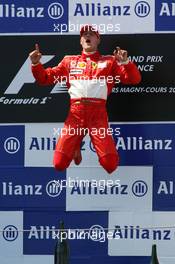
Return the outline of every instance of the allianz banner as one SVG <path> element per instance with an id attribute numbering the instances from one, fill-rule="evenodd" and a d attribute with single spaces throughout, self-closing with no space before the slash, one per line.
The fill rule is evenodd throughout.
<path id="1" fill-rule="evenodd" d="M 0 199 L 1 201 L 0 208 L 4 210 L 12 208 L 37 208 L 57 208 L 64 210 L 66 201 L 65 200 L 66 192 L 65 184 L 66 172 L 58 172 L 51 168 L 0 168 L 1 181 L 0 186 Z"/>
<path id="2" fill-rule="evenodd" d="M 79 42 L 79 36 L 72 36 L 58 35 L 56 36 L 5 36 L 1 37 L 0 46 L 1 63 L 0 92 L 0 122 L 26 122 L 63 122 L 66 118 L 69 106 L 69 96 L 65 85 L 58 83 L 51 86 L 41 87 L 37 85 L 31 73 L 30 62 L 28 55 L 34 48 L 35 43 L 39 43 L 42 54 L 42 61 L 45 67 L 52 67 L 58 64 L 66 54 L 80 54 L 81 50 Z M 109 97 L 107 105 L 109 114 L 109 121 L 166 121 L 175 120 L 175 111 L 174 107 L 175 91 L 174 75 L 173 70 L 175 67 L 175 56 L 172 52 L 174 49 L 175 35 L 171 34 L 159 34 L 151 35 L 148 34 L 144 35 L 103 35 L 101 38 L 100 52 L 105 55 L 112 54 L 115 47 L 119 46 L 124 49 L 128 50 L 129 58 L 138 65 L 142 75 L 142 82 L 137 86 L 128 86 L 120 84 L 112 90 L 114 91 Z"/>
<path id="3" fill-rule="evenodd" d="M 158 258 L 161 262 L 159 263 L 174 263 L 170 261 L 166 261 L 166 258 L 174 259 L 175 255 L 173 246 L 174 244 L 174 228 L 175 212 L 151 212 L 147 213 L 133 212 L 114 212 L 110 211 L 109 214 L 109 229 L 115 229 L 116 232 L 118 232 L 119 238 L 118 240 L 109 240 L 108 247 L 108 254 L 111 256 L 118 256 L 119 259 L 121 255 L 122 256 L 129 256 L 132 260 L 132 256 L 151 256 L 150 250 L 153 243 L 157 245 L 157 249 Z M 126 261 L 125 263 L 131 263 Z M 148 260 L 146 263 L 150 263 Z M 141 261 L 140 263 L 145 263 Z M 117 264 L 117 258 L 116 261 Z"/>
<path id="4" fill-rule="evenodd" d="M 174 166 L 175 146 L 175 122 L 135 123 L 122 123 L 112 122 L 110 125 L 110 133 L 112 132 L 120 158 L 120 166 Z M 28 124 L 0 125 L 0 132 L 1 144 L 0 153 L 1 157 L 0 162 L 0 166 L 8 168 L 9 167 L 53 167 L 53 155 L 58 137 L 63 135 L 66 131 L 62 130 L 63 127 L 63 123 L 46 123 L 34 124 L 26 123 Z M 81 147 L 82 157 L 82 161 L 79 167 L 92 168 L 100 166 L 98 160 L 98 158 L 90 138 L 87 135 L 82 141 Z M 101 129 L 100 134 L 102 139 L 105 135 L 105 131 Z M 72 161 L 71 167 L 77 167 Z"/>
<path id="5" fill-rule="evenodd" d="M 1 31 L 0 29 L 1 34 L 6 33 L 22 33 L 45 32 L 53 32 L 53 26 L 55 21 L 59 20 L 60 23 L 64 24 L 68 24 L 68 0 L 60 0 L 56 3 L 50 0 L 46 1 L 26 1 L 24 4 L 24 1 L 2 0 L 0 6 L 0 15 Z"/>
<path id="6" fill-rule="evenodd" d="M 175 31 L 174 19 L 175 11 L 175 5 L 173 1 L 155 0 L 144 1 L 136 0 L 114 0 L 110 2 L 106 0 L 98 1 L 92 1 L 61 0 L 56 1 L 51 0 L 45 1 L 28 1 L 6 0 L 1 0 L 0 7 L 0 22 L 1 26 L 0 30 L 0 34 L 35 34 L 39 33 L 50 34 L 78 34 L 82 24 L 88 24 L 94 22 L 100 33 L 107 34 L 115 34 L 119 33 L 124 34 L 130 34 L 137 33 L 141 34 L 146 33 L 154 33 Z"/>

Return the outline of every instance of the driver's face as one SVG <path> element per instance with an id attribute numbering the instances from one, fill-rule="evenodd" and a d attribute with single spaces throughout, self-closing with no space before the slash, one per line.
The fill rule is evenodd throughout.
<path id="1" fill-rule="evenodd" d="M 80 40 L 80 44 L 82 45 L 83 50 L 87 52 L 91 52 L 96 51 L 98 46 L 100 42 L 100 41 L 95 32 L 91 31 L 85 31 L 82 35 Z"/>

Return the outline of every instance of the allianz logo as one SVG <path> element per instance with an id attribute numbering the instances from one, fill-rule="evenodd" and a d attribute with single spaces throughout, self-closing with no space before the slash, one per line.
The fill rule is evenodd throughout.
<path id="1" fill-rule="evenodd" d="M 168 2 L 165 2 L 165 1 L 161 4 L 160 13 L 159 11 L 159 16 L 165 16 L 169 17 L 171 16 L 175 16 L 175 2 L 170 2 L 172 3 Z"/>
<path id="2" fill-rule="evenodd" d="M 119 238 L 120 239 L 134 239 L 139 240 L 144 239 L 145 242 L 146 238 L 148 240 L 159 240 L 157 241 L 164 240 L 171 240 L 173 234 L 172 234 L 170 229 L 168 228 L 147 228 L 140 227 L 139 225 L 133 226 L 135 225 L 123 225 L 125 226 L 119 225 L 115 225 L 114 231 L 113 235 Z M 41 226 L 30 226 L 28 237 L 29 240 L 34 239 L 39 240 L 56 239 L 56 238 L 59 233 L 58 229 L 54 226 L 45 226 L 39 225 Z"/>
<path id="3" fill-rule="evenodd" d="M 60 231 L 56 231 L 59 229 L 55 227 L 57 226 L 43 226 L 39 225 L 41 226 L 31 226 L 30 229 L 28 237 L 28 239 L 56 239 L 56 234 Z"/>
<path id="4" fill-rule="evenodd" d="M 68 229 L 61 233 L 56 226 L 52 225 L 51 226 L 47 225 L 40 225 L 38 226 L 34 225 L 27 228 L 30 231 L 28 232 L 27 232 L 29 241 L 30 240 L 40 240 L 57 239 L 61 241 L 63 241 L 66 239 L 72 240 L 79 239 L 83 240 L 88 239 L 90 239 L 97 242 L 104 242 L 104 234 L 105 232 L 103 227 L 99 225 L 94 225 L 92 226 L 88 229 Z"/>
<path id="5" fill-rule="evenodd" d="M 32 137 L 31 140 L 29 147 L 29 150 L 55 150 L 56 145 L 57 141 L 57 138 L 55 137 Z"/>
<path id="6" fill-rule="evenodd" d="M 157 150 L 164 150 L 168 151 L 173 149 L 173 140 L 168 138 L 162 139 L 151 139 L 140 137 L 122 137 L 118 136 L 120 137 L 116 137 L 116 148 L 119 150 L 135 151 L 136 150 L 144 151 Z M 55 150 L 57 139 L 56 137 L 32 137 L 31 140 L 29 147 L 29 150 Z"/>
<path id="7" fill-rule="evenodd" d="M 131 225 L 123 225 L 125 226 L 116 225 L 115 228 L 115 232 L 119 238 L 120 239 L 144 239 L 144 242 L 146 239 L 151 240 L 170 240 L 172 239 L 171 234 L 171 230 L 168 228 L 156 228 L 151 227 L 150 229 L 141 227 L 138 224 L 137 226 Z"/>
<path id="8" fill-rule="evenodd" d="M 106 185 L 104 186 L 93 186 L 93 183 L 89 182 L 88 184 L 81 185 L 81 186 L 77 184 L 77 185 L 75 184 L 72 188 L 70 194 L 73 195 L 119 195 L 117 194 L 124 195 L 128 195 L 128 185 L 121 185 L 119 186 L 118 184 L 108 187 Z"/>
<path id="9" fill-rule="evenodd" d="M 159 195 L 164 195 L 162 194 L 169 195 L 175 194 L 175 183 L 174 181 L 170 181 L 166 180 L 164 181 L 159 181 L 159 183 L 157 193 Z"/>
<path id="10" fill-rule="evenodd" d="M 18 152 L 20 148 L 20 141 L 15 137 L 8 137 L 4 142 L 4 149 L 7 153 L 12 154 L 14 154 Z"/>
<path id="11" fill-rule="evenodd" d="M 12 181 L 8 182 L 2 182 L 1 187 L 0 193 L 4 196 L 41 196 L 46 194 L 47 195 L 52 198 L 57 197 L 61 194 L 62 190 L 62 188 L 61 184 L 58 183 L 60 182 L 53 180 L 50 181 L 44 185 L 38 184 L 14 184 Z"/>
<path id="12" fill-rule="evenodd" d="M 166 138 L 164 139 L 157 138 L 151 139 L 141 137 L 132 136 L 134 137 L 122 137 L 118 136 L 120 137 L 116 137 L 116 146 L 118 150 L 143 150 L 147 151 L 152 150 L 172 150 L 173 148 L 173 140 L 171 139 Z"/>
<path id="13" fill-rule="evenodd" d="M 76 3 L 75 11 L 74 12 L 74 16 L 113 16 L 130 16 L 131 14 L 131 6 L 129 5 L 107 5 L 106 2 L 104 6 L 102 3 L 89 3 L 85 2 L 87 3 Z"/>
<path id="14" fill-rule="evenodd" d="M 5 226 L 2 233 L 3 237 L 5 240 L 10 242 L 15 241 L 18 237 L 19 233 L 17 227 L 13 225 L 7 225 L 9 226 Z"/>
<path id="15" fill-rule="evenodd" d="M 46 13 L 51 19 L 58 19 L 62 17 L 64 13 L 64 9 L 63 5 L 57 2 L 55 3 L 51 3 L 47 8 L 47 10 L 45 10 L 45 7 L 38 6 L 18 6 L 12 3 L 13 4 L 1 4 L 0 7 L 0 18 L 19 18 L 17 19 L 24 18 L 44 18 L 46 17 Z"/>
<path id="16" fill-rule="evenodd" d="M 145 17 L 149 15 L 151 9 L 150 4 L 146 1 L 138 1 L 133 5 L 125 5 L 126 1 L 120 5 L 111 5 L 113 4 L 107 5 L 106 1 L 103 5 L 103 3 L 76 3 L 75 10 L 73 15 L 78 17 L 83 16 L 87 16 L 86 17 L 90 16 L 95 17 L 93 16 L 99 17 L 97 16 L 104 17 L 102 16 L 108 17 L 106 16 L 121 17 L 121 16 L 126 17 L 131 16 L 134 9 L 134 11 L 136 16 L 141 17 Z"/>
<path id="17" fill-rule="evenodd" d="M 88 182 L 84 182 L 80 186 L 79 182 L 73 182 L 73 187 L 68 188 L 70 195 L 101 195 L 127 195 L 131 194 L 138 198 L 142 197 L 146 195 L 148 191 L 148 184 L 142 180 L 138 180 L 134 182 L 130 186 L 126 184 L 121 184 L 118 182 L 112 185 L 103 185 L 99 186 L 93 182 L 89 181 Z M 47 195 L 53 198 L 60 196 L 64 187 L 60 181 L 52 180 L 47 183 L 42 185 L 43 184 L 16 184 L 11 181 L 7 182 L 3 181 L 0 186 L 0 191 L 1 195 L 6 196 L 30 196 L 28 197 L 37 196 Z"/>
<path id="18" fill-rule="evenodd" d="M 100 186 L 94 185 L 93 181 L 88 181 L 88 183 L 84 182 L 84 184 L 81 184 L 81 185 L 75 182 L 74 186 L 70 189 L 70 195 L 79 195 L 77 196 L 84 195 L 129 195 L 130 193 L 136 197 L 138 198 L 142 197 L 146 195 L 148 191 L 148 185 L 145 181 L 141 180 L 136 180 L 138 181 L 133 182 L 130 186 L 126 184 L 121 184 L 118 182 L 117 184 L 109 185 L 102 185 Z"/>

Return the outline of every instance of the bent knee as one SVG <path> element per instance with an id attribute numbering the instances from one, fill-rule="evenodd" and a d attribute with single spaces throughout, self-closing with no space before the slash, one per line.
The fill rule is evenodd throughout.
<path id="1" fill-rule="evenodd" d="M 69 167 L 71 160 L 66 154 L 56 151 L 55 151 L 54 155 L 53 164 L 55 169 L 61 171 L 62 171 Z"/>
<path id="2" fill-rule="evenodd" d="M 117 166 L 118 168 L 119 162 L 119 156 L 117 155 L 112 154 L 108 154 L 106 155 L 102 157 L 101 157 L 99 161 L 101 165 L 109 174 L 116 170 Z"/>

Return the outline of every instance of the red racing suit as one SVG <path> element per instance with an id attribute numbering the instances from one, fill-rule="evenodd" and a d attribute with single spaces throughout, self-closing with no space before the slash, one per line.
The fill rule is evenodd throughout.
<path id="1" fill-rule="evenodd" d="M 75 152 L 77 148 L 80 148 L 81 141 L 86 134 L 90 135 L 94 147 L 99 158 L 99 162 L 108 173 L 110 173 L 115 170 L 119 163 L 119 159 L 112 135 L 111 131 L 108 126 L 108 121 L 105 103 L 106 103 L 107 97 L 110 94 L 115 83 L 132 84 L 134 85 L 139 83 L 141 79 L 140 73 L 135 64 L 129 61 L 125 64 L 121 64 L 117 62 L 115 57 L 110 55 L 103 56 L 97 51 L 91 55 L 83 53 L 80 55 L 65 56 L 61 62 L 56 67 L 44 69 L 41 63 L 32 66 L 32 72 L 39 85 L 50 85 L 59 82 L 66 82 L 71 100 L 71 104 L 69 113 L 64 125 L 64 131 L 68 132 L 60 136 L 54 154 L 54 165 L 56 169 L 63 170 L 67 168 L 72 160 Z"/>

